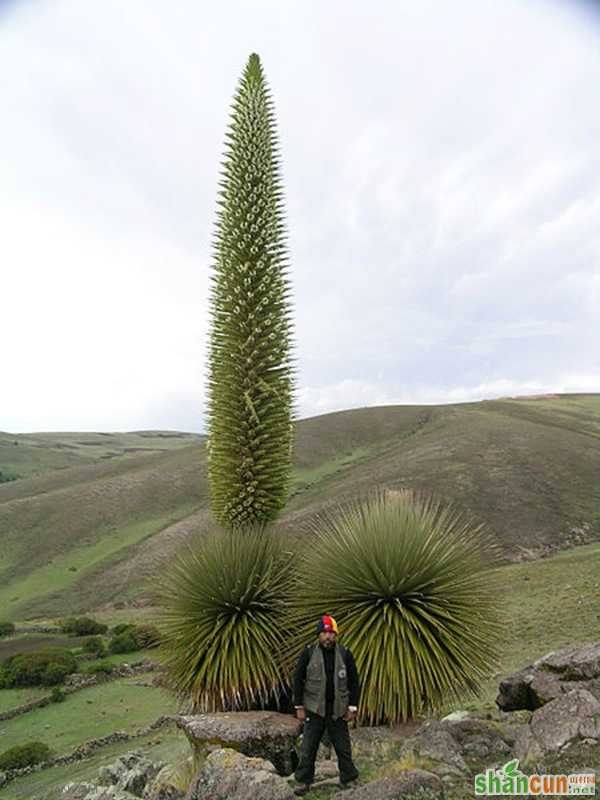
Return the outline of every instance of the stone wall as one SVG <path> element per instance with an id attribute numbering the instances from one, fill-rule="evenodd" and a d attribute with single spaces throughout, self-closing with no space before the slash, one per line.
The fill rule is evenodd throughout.
<path id="1" fill-rule="evenodd" d="M 66 755 L 53 758 L 35 765 L 19 769 L 9 770 L 0 774 L 0 787 L 17 778 L 55 766 L 66 765 L 89 758 L 99 749 L 123 741 L 130 741 L 144 736 L 162 728 L 175 721 L 173 715 L 163 715 L 152 723 L 131 734 L 121 731 L 116 731 L 103 737 L 85 742 L 70 753 Z"/>

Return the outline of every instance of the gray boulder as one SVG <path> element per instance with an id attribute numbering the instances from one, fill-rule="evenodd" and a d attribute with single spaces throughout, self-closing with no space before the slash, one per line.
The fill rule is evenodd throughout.
<path id="1" fill-rule="evenodd" d="M 135 796 L 129 793 L 123 791 L 114 786 L 99 786 L 87 783 L 69 784 L 63 788 L 62 796 L 62 800 L 132 800 Z"/>
<path id="2" fill-rule="evenodd" d="M 589 643 L 582 646 L 568 648 L 548 654 L 534 663 L 534 669 L 547 671 L 560 676 L 562 680 L 573 681 L 585 681 L 600 677 L 600 642 L 596 643 Z"/>
<path id="3" fill-rule="evenodd" d="M 264 758 L 270 761 L 281 775 L 290 775 L 295 768 L 294 757 L 296 740 L 302 730 L 302 723 L 291 715 L 266 711 L 226 712 L 175 717 L 176 724 L 184 731 L 199 758 L 204 758 L 211 749 L 220 748 L 230 748 L 250 757 Z"/>
<path id="4" fill-rule="evenodd" d="M 146 758 L 138 751 L 134 751 L 118 758 L 114 763 L 100 768 L 99 773 L 99 782 L 105 785 L 112 785 L 120 790 L 136 797 L 141 798 L 147 785 L 152 782 L 165 765 L 161 762 L 153 762 Z"/>
<path id="5" fill-rule="evenodd" d="M 496 723 L 478 719 L 461 719 L 457 720 L 448 720 L 443 723 L 459 747 L 463 758 L 467 761 L 500 760 L 510 755 L 514 739 L 507 728 Z"/>
<path id="6" fill-rule="evenodd" d="M 174 769 L 169 766 L 165 766 L 156 776 L 152 781 L 147 784 L 143 794 L 144 800 L 182 800 L 185 796 L 185 792 L 176 787 L 173 782 Z"/>
<path id="7" fill-rule="evenodd" d="M 402 756 L 410 760 L 427 766 L 427 770 L 434 770 L 437 774 L 461 776 L 468 772 L 468 767 L 463 757 L 459 743 L 453 736 L 449 724 L 435 720 L 427 720 L 419 729 L 415 735 L 406 740 L 402 747 Z"/>
<path id="8" fill-rule="evenodd" d="M 523 763 L 537 760 L 551 754 L 556 754 L 570 746 L 574 742 L 585 739 L 592 743 L 600 742 L 600 701 L 583 687 L 561 695 L 534 712 L 529 725 L 524 727 L 517 736 L 514 748 L 515 755 Z"/>
<path id="9" fill-rule="evenodd" d="M 345 790 L 342 795 L 345 800 L 404 800 L 411 797 L 444 798 L 443 784 L 440 778 L 436 775 L 423 770 L 410 770 L 405 772 L 400 772 L 392 777 L 385 777 L 356 788 Z"/>
<path id="10" fill-rule="evenodd" d="M 577 688 L 585 688 L 600 700 L 600 643 L 590 643 L 581 646 L 562 649 L 548 654 L 513 675 L 506 678 L 500 683 L 496 703 L 501 710 L 510 711 L 521 709 L 535 710 Z"/>
<path id="11" fill-rule="evenodd" d="M 185 800 L 250 800 L 292 800 L 294 793 L 286 780 L 278 774 L 270 761 L 260 758 L 250 758 L 231 748 L 215 750 L 209 754 L 190 786 Z"/>

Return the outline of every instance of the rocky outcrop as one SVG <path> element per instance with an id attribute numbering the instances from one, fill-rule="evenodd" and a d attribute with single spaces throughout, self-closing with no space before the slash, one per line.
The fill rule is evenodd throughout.
<path id="1" fill-rule="evenodd" d="M 176 724 L 184 731 L 199 758 L 204 758 L 211 749 L 222 748 L 230 748 L 247 756 L 266 759 L 272 763 L 280 775 L 290 775 L 294 769 L 295 744 L 303 725 L 293 716 L 276 712 L 262 711 L 250 712 L 226 712 L 175 717 Z"/>
<path id="2" fill-rule="evenodd" d="M 509 729 L 496 722 L 461 717 L 457 719 L 441 720 L 428 720 L 421 726 L 415 735 L 408 738 L 402 745 L 402 758 L 409 763 L 417 764 L 439 776 L 450 779 L 468 775 L 482 762 L 492 762 L 504 759 L 510 755 L 515 739 Z"/>
<path id="3" fill-rule="evenodd" d="M 144 758 L 140 752 L 134 751 L 118 758 L 113 764 L 100 768 L 98 775 L 98 785 L 91 783 L 68 784 L 63 790 L 63 800 L 133 800 L 133 798 L 146 798 L 151 796 L 145 792 L 165 765 L 161 762 L 157 763 Z"/>
<path id="4" fill-rule="evenodd" d="M 564 649 L 550 653 L 501 682 L 496 702 L 500 710 L 509 711 L 521 709 L 535 710 L 567 693 L 579 688 L 584 688 L 600 700 L 600 643 L 591 643 L 586 645 Z"/>
<path id="5" fill-rule="evenodd" d="M 589 744 L 600 744 L 600 701 L 586 689 L 578 688 L 561 695 L 534 712 L 529 725 L 523 727 L 516 739 L 514 753 L 522 764 L 544 758 L 549 755 L 561 753 L 573 744 L 582 740 Z"/>
<path id="6" fill-rule="evenodd" d="M 160 771 L 152 781 L 147 784 L 143 796 L 144 800 L 184 800 L 185 792 L 176 786 L 174 782 L 174 771 L 172 767 L 166 766 Z"/>
<path id="7" fill-rule="evenodd" d="M 292 800 L 294 793 L 287 781 L 278 774 L 270 760 L 248 757 L 231 748 L 224 748 L 213 751 L 209 754 L 190 786 L 185 800 L 260 800 Z"/>
<path id="8" fill-rule="evenodd" d="M 344 791 L 343 796 L 344 800 L 404 800 L 412 797 L 443 798 L 444 794 L 443 783 L 438 775 L 422 770 L 410 770 L 399 773 L 395 776 L 378 779 L 356 788 Z"/>
<path id="9" fill-rule="evenodd" d="M 90 783 L 80 783 L 78 784 L 69 784 L 64 787 L 60 800 L 133 800 L 134 796 L 119 789 L 113 786 L 108 787 L 100 786 Z"/>

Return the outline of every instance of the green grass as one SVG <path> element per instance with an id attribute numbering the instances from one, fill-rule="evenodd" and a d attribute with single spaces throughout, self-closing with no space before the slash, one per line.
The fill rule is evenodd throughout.
<path id="1" fill-rule="evenodd" d="M 184 734 L 176 729 L 173 724 L 166 728 L 135 740 L 127 742 L 120 742 L 103 748 L 88 759 L 65 766 L 50 768 L 16 780 L 2 790 L 3 800 L 59 800 L 61 796 L 61 787 L 68 783 L 94 781 L 100 767 L 114 762 L 118 756 L 139 749 L 150 760 L 175 764 L 187 758 L 191 752 L 189 744 Z"/>
<path id="2" fill-rule="evenodd" d="M 114 654 L 108 654 L 98 659 L 88 661 L 80 662 L 80 672 L 86 672 L 91 671 L 98 663 L 109 663 L 115 666 L 127 663 L 131 665 L 140 661 L 158 661 L 157 648 L 134 651 L 130 653 Z"/>
<path id="3" fill-rule="evenodd" d="M 71 695 L 63 703 L 53 704 L 2 723 L 0 727 L 0 752 L 31 740 L 44 741 L 58 756 L 67 753 L 86 740 L 102 737 L 118 729 L 130 733 L 152 722 L 161 715 L 176 712 L 176 702 L 173 697 L 162 689 L 135 685 L 137 681 L 145 680 L 143 676 L 136 677 L 107 682 Z"/>
<path id="4" fill-rule="evenodd" d="M 172 514 L 136 521 L 109 532 L 91 544 L 75 547 L 66 552 L 55 555 L 51 562 L 28 573 L 26 577 L 7 583 L 0 591 L 0 607 L 7 607 L 9 616 L 19 615 L 22 602 L 31 603 L 41 600 L 50 593 L 69 592 L 73 586 L 82 580 L 82 576 L 110 563 L 117 553 L 151 536 L 176 521 L 179 516 Z M 190 508 L 185 507 L 179 510 L 183 517 Z"/>
<path id="5" fill-rule="evenodd" d="M 496 709 L 495 700 L 500 679 L 524 667 L 551 651 L 592 641 L 600 641 L 600 544 L 596 543 L 558 554 L 546 559 L 501 567 L 499 571 L 502 588 L 497 599 L 509 624 L 509 636 L 504 642 L 496 676 L 487 682 L 479 698 L 469 699 L 444 709 L 444 713 L 461 708 L 486 711 Z"/>
<path id="6" fill-rule="evenodd" d="M 0 689 L 0 713 L 4 712 L 49 694 L 51 690 L 44 687 L 33 687 L 29 688 L 7 689 Z M 0 730 L 3 723 L 0 722 Z"/>
<path id="7" fill-rule="evenodd" d="M 6 639 L 0 640 L 0 663 L 12 656 L 18 653 L 27 653 L 52 648 L 74 649 L 80 646 L 81 642 L 84 637 L 72 637 L 62 634 L 53 635 L 39 634 L 21 634 Z"/>

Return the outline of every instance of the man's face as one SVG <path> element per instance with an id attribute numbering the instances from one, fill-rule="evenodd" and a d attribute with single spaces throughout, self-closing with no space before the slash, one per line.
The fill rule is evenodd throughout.
<path id="1" fill-rule="evenodd" d="M 319 640 L 321 644 L 325 647 L 329 648 L 334 646 L 336 639 L 336 633 L 332 631 L 323 631 L 319 633 Z"/>

